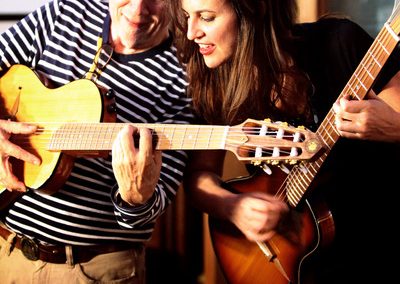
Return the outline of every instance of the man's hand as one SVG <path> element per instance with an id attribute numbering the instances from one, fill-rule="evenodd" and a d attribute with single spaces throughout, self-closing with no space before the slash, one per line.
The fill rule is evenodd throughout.
<path id="1" fill-rule="evenodd" d="M 343 97 L 334 103 L 333 108 L 335 115 L 335 123 L 340 135 L 347 138 L 372 140 L 377 141 L 397 142 L 400 141 L 400 113 L 397 112 L 391 107 L 372 92 L 371 91 L 368 95 L 366 100 L 349 100 L 348 96 Z"/>
<path id="2" fill-rule="evenodd" d="M 153 194 L 159 179 L 162 164 L 161 151 L 153 151 L 152 140 L 152 134 L 150 130 L 144 128 L 138 129 L 128 124 L 121 130 L 113 144 L 112 151 L 112 164 L 114 172 L 119 188 L 120 195 L 124 201 L 131 205 L 142 204 L 146 202 Z M 139 134 L 139 145 L 134 145 L 135 141 L 134 136 Z"/>
<path id="3" fill-rule="evenodd" d="M 25 192 L 26 191 L 26 187 L 24 183 L 17 178 L 13 173 L 11 164 L 8 158 L 13 157 L 20 160 L 37 165 L 40 165 L 41 161 L 38 157 L 30 153 L 19 146 L 14 144 L 9 140 L 12 134 L 31 134 L 35 132 L 38 126 L 33 125 L 5 120 L 0 120 L 0 185 L 1 185 L 11 191 L 13 190 Z"/>

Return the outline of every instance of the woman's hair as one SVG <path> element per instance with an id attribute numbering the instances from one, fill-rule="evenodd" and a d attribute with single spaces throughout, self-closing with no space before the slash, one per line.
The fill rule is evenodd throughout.
<path id="1" fill-rule="evenodd" d="M 170 5 L 175 31 L 175 42 L 180 60 L 186 67 L 189 82 L 188 93 L 192 98 L 195 110 L 209 123 L 216 124 L 234 124 L 239 123 L 248 118 L 262 119 L 268 117 L 274 119 L 296 119 L 303 115 L 308 115 L 306 90 L 308 82 L 303 73 L 297 71 L 291 53 L 293 37 L 291 32 L 297 17 L 297 6 L 295 0 L 225 0 L 230 2 L 237 15 L 238 21 L 238 34 L 237 45 L 233 55 L 228 61 L 216 68 L 208 68 L 198 50 L 198 45 L 186 38 L 187 20 L 180 6 L 180 0 L 172 0 Z"/>

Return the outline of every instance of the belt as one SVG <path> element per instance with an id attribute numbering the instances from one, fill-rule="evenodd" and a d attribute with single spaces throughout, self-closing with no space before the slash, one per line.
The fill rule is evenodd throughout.
<path id="1" fill-rule="evenodd" d="M 17 234 L 12 243 L 13 247 L 21 250 L 25 257 L 30 260 L 41 260 L 45 262 L 61 264 L 67 262 L 66 246 L 60 245 L 45 245 L 33 239 Z M 78 246 L 70 246 L 72 249 L 72 255 L 74 263 L 83 263 L 89 261 L 96 256 L 102 254 L 120 251 L 132 249 L 140 249 L 144 247 L 143 243 L 137 242 L 139 243 L 135 243 L 112 245 L 100 245 Z M 0 225 L 0 236 L 6 240 L 12 233 L 11 231 L 5 228 Z"/>

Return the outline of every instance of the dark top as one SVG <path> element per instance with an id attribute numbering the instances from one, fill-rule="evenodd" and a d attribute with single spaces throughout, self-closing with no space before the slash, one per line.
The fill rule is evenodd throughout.
<path id="1" fill-rule="evenodd" d="M 321 199 L 332 213 L 336 229 L 333 243 L 312 256 L 308 261 L 313 261 L 312 272 L 320 279 L 319 283 L 379 283 L 372 280 L 380 278 L 380 283 L 395 283 L 397 276 L 392 269 L 396 263 L 397 253 L 400 247 L 396 233 L 396 225 L 400 216 L 396 199 L 398 164 L 400 157 L 399 144 L 380 143 L 339 138 L 321 168 L 315 179 L 308 198 L 312 205 L 321 204 Z M 373 40 L 365 31 L 349 20 L 327 18 L 315 23 L 303 24 L 296 27 L 295 33 L 299 38 L 297 60 L 310 78 L 315 88 L 311 98 L 314 114 L 318 117 L 317 128 L 321 123 L 371 45 Z M 400 68 L 399 51 L 397 48 L 382 69 L 373 89 L 378 92 Z"/>

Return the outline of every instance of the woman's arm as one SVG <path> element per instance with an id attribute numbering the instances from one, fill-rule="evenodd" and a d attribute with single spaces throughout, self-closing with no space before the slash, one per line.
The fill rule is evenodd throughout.
<path id="1" fill-rule="evenodd" d="M 222 183 L 221 176 L 223 168 L 224 158 L 224 152 L 212 151 L 199 152 L 192 154 L 187 172 L 185 176 L 184 186 L 193 205 L 204 212 L 215 217 L 228 220 L 237 226 L 249 240 L 260 241 L 270 239 L 275 233 L 278 225 L 283 216 L 287 216 L 288 208 L 287 204 L 278 198 L 260 191 L 236 194 L 229 191 L 222 187 Z"/>

